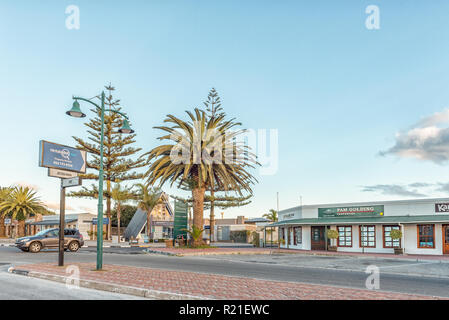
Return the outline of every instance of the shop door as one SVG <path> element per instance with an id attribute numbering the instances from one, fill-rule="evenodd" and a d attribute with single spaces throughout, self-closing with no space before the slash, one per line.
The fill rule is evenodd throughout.
<path id="1" fill-rule="evenodd" d="M 443 254 L 449 254 L 449 225 L 443 225 Z"/>
<path id="2" fill-rule="evenodd" d="M 311 229 L 311 249 L 314 250 L 325 250 L 325 227 L 323 226 L 312 226 Z"/>

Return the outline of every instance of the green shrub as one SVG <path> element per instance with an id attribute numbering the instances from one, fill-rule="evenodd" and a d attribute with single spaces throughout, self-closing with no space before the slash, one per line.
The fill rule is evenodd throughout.
<path id="1" fill-rule="evenodd" d="M 403 238 L 402 237 L 402 232 L 401 230 L 393 229 L 390 233 L 390 237 L 395 240 Z"/>
<path id="2" fill-rule="evenodd" d="M 327 232 L 327 237 L 330 239 L 336 239 L 340 236 L 339 235 L 338 231 L 330 229 L 328 229 Z"/>

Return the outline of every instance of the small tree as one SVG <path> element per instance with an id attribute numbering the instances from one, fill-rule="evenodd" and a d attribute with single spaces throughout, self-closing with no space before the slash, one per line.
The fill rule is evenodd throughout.
<path id="1" fill-rule="evenodd" d="M 390 235 L 390 236 L 393 240 L 397 240 L 402 238 L 402 232 L 401 230 L 393 229 L 395 230 L 391 230 Z"/>
<path id="2" fill-rule="evenodd" d="M 137 210 L 137 206 L 128 204 L 126 204 L 121 206 L 120 215 L 120 225 L 123 227 L 127 227 L 132 218 Z M 113 227 L 118 225 L 117 220 L 117 210 L 115 207 L 112 211 L 112 223 Z"/>
<path id="3" fill-rule="evenodd" d="M 121 214 L 121 205 L 132 198 L 133 198 L 133 194 L 130 190 L 125 188 L 121 188 L 120 184 L 118 183 L 117 183 L 111 192 L 111 198 L 114 200 L 116 208 L 117 218 L 118 241 L 120 244 L 120 240 Z M 112 225 L 112 219 L 109 224 Z"/>
<path id="4" fill-rule="evenodd" d="M 333 243 L 333 247 L 335 247 L 335 241 L 339 236 L 339 235 L 338 231 L 332 229 L 328 229 L 327 232 L 327 236 L 330 240 L 331 238 L 331 243 Z"/>
<path id="5" fill-rule="evenodd" d="M 394 240 L 401 240 L 403 235 L 401 230 L 393 229 L 390 233 L 390 237 Z M 396 254 L 400 254 L 403 253 L 403 248 L 402 250 L 401 245 L 399 241 L 399 247 L 395 247 L 394 250 Z"/>
<path id="6" fill-rule="evenodd" d="M 185 231 L 188 232 L 192 240 L 192 246 L 196 247 L 197 246 L 201 245 L 202 241 L 201 242 L 202 232 L 205 230 L 200 228 L 199 228 L 194 225 L 193 225 L 191 229 L 181 229 L 181 231 Z"/>

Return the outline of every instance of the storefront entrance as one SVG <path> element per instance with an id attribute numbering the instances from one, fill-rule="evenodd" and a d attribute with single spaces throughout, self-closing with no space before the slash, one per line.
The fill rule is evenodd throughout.
<path id="1" fill-rule="evenodd" d="M 325 227 L 323 226 L 312 226 L 311 229 L 311 250 L 325 250 Z"/>
<path id="2" fill-rule="evenodd" d="M 449 254 L 449 225 L 443 225 L 443 254 Z"/>

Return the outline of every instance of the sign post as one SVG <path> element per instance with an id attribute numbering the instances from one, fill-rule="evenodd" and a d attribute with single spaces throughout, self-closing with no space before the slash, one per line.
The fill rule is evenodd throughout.
<path id="1" fill-rule="evenodd" d="M 60 187 L 60 209 L 59 232 L 58 266 L 64 266 L 64 240 L 65 218 L 65 189 L 68 187 L 80 186 L 82 183 L 82 179 L 78 177 L 78 173 L 86 173 L 86 162 L 87 152 L 74 148 L 42 140 L 39 142 L 39 166 L 48 168 L 48 175 L 51 177 L 55 177 L 60 178 L 61 182 Z"/>
<path id="2" fill-rule="evenodd" d="M 79 176 L 74 178 L 61 179 L 60 205 L 60 210 L 59 233 L 59 239 L 58 262 L 58 266 L 64 266 L 64 240 L 65 218 L 65 199 L 66 193 L 65 189 L 68 187 L 79 186 L 82 184 L 82 180 Z"/>
<path id="3" fill-rule="evenodd" d="M 62 182 L 63 181 L 61 178 L 60 197 L 60 210 L 59 231 L 59 240 L 58 261 L 58 266 L 64 266 L 64 240 L 65 218 L 65 187 L 63 187 Z"/>
<path id="4" fill-rule="evenodd" d="M 188 206 L 185 202 L 178 200 L 175 199 L 175 205 L 173 236 L 173 240 L 174 242 L 177 238 L 182 236 L 185 239 L 187 239 L 187 232 L 182 229 L 187 229 L 188 227 Z"/>

